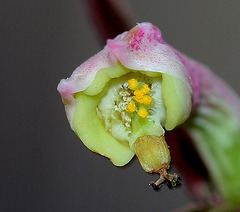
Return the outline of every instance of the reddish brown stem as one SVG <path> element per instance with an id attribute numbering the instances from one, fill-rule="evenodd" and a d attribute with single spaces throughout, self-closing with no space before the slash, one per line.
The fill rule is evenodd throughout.
<path id="1" fill-rule="evenodd" d="M 134 24 L 133 18 L 134 20 L 132 13 L 130 13 L 126 3 L 123 2 L 125 1 L 109 0 L 84 0 L 85 3 L 87 7 L 88 12 L 92 22 L 97 30 L 100 38 L 101 38 L 102 42 L 106 43 L 106 39 L 113 38 L 119 34 L 132 28 L 135 23 Z"/>

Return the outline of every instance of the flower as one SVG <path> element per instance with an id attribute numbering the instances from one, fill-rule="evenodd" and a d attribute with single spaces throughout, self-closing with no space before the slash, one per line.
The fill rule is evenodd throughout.
<path id="1" fill-rule="evenodd" d="M 153 185 L 160 185 L 166 178 L 175 186 L 178 178 L 177 174 L 171 175 L 166 172 L 170 165 L 171 157 L 164 137 L 169 137 L 174 146 L 184 149 L 181 145 L 181 137 L 171 136 L 171 132 L 179 132 L 179 128 L 184 131 L 195 147 L 199 148 L 201 155 L 201 159 L 206 166 L 210 174 L 207 180 L 215 185 L 213 190 L 218 192 L 225 201 L 231 204 L 238 204 L 240 197 L 238 176 L 240 172 L 240 141 L 240 127 L 239 98 L 228 86 L 205 66 L 183 55 L 165 42 L 159 29 L 150 23 L 142 23 L 108 41 L 104 49 L 78 67 L 69 78 L 60 82 L 57 88 L 62 97 L 68 119 L 71 127 L 89 149 L 109 158 L 116 166 L 122 166 L 128 163 L 136 153 L 144 170 L 148 172 L 160 172 L 160 178 Z M 196 193 L 200 190 L 194 185 L 191 192 Z"/>

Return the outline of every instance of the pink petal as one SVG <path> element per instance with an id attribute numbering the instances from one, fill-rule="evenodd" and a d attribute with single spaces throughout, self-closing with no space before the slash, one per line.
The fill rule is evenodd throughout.
<path id="1" fill-rule="evenodd" d="M 57 89 L 62 96 L 64 98 L 68 98 L 68 96 L 81 91 L 85 90 L 93 81 L 97 72 L 101 69 L 115 66 L 117 62 L 117 60 L 109 55 L 109 51 L 108 53 L 107 48 L 106 46 L 104 49 L 89 59 L 77 68 L 72 74 L 70 78 L 64 79 L 61 80 L 57 88 Z"/>
<path id="2" fill-rule="evenodd" d="M 107 44 L 104 49 L 78 67 L 72 74 L 70 78 L 61 80 L 57 88 L 62 97 L 65 104 L 68 119 L 72 127 L 72 120 L 75 108 L 74 98 L 72 98 L 72 94 L 85 90 L 92 83 L 98 71 L 104 68 L 110 67 L 114 67 L 117 63 L 119 61 L 126 67 L 133 70 L 156 72 L 169 74 L 182 80 L 186 84 L 191 94 L 192 90 L 190 77 L 185 67 L 179 58 L 174 52 L 163 40 L 160 30 L 150 23 L 141 23 L 128 32 L 125 32 L 119 35 L 114 39 L 107 41 Z"/>
<path id="3" fill-rule="evenodd" d="M 172 50 L 163 40 L 160 30 L 154 26 L 150 23 L 141 23 L 128 32 L 121 35 L 112 40 L 108 40 L 107 45 L 109 49 L 110 54 L 115 56 L 124 66 L 130 69 L 143 71 L 147 71 L 163 73 L 169 74 L 182 80 L 189 88 L 191 91 L 191 83 L 189 75 L 185 67 L 179 58 Z"/>

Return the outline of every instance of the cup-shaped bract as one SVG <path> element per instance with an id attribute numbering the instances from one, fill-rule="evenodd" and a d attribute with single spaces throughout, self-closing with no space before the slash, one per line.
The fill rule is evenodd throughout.
<path id="1" fill-rule="evenodd" d="M 148 135 L 160 136 L 164 135 L 165 130 L 171 130 L 183 122 L 189 117 L 192 106 L 192 90 L 190 77 L 185 67 L 179 58 L 168 45 L 164 42 L 159 29 L 149 23 L 143 23 L 138 25 L 129 31 L 122 34 L 111 40 L 108 40 L 104 49 L 88 60 L 76 69 L 73 73 L 70 78 L 61 81 L 58 86 L 58 90 L 62 96 L 65 106 L 68 119 L 72 128 L 78 135 L 82 141 L 89 149 L 107 157 L 116 165 L 124 165 L 130 161 L 134 154 L 134 144 L 138 138 Z M 135 79 L 139 87 L 134 90 L 129 83 L 131 79 Z M 150 89 L 146 92 L 146 85 Z"/>

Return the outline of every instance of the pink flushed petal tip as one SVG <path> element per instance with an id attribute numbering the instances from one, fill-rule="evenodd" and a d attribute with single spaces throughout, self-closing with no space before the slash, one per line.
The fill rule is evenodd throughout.
<path id="1" fill-rule="evenodd" d="M 164 43 L 160 30 L 154 26 L 150 23 L 141 23 L 126 33 L 125 32 L 122 36 L 118 36 L 114 39 L 108 40 L 107 45 L 110 54 L 117 58 L 121 63 L 121 64 L 130 69 L 143 71 L 147 71 L 163 73 L 169 74 L 182 80 L 187 86 L 191 91 L 191 80 L 186 68 L 183 64 L 179 57 L 175 54 L 171 47 Z"/>
<path id="2" fill-rule="evenodd" d="M 63 98 L 65 98 L 73 93 L 73 91 L 71 87 L 67 81 L 68 80 L 62 79 L 59 84 L 58 83 L 57 89 Z"/>
<path id="3" fill-rule="evenodd" d="M 93 81 L 98 71 L 104 68 L 116 66 L 115 65 L 119 62 L 127 68 L 134 70 L 156 72 L 169 74 L 182 80 L 191 91 L 191 81 L 185 66 L 183 64 L 180 59 L 164 41 L 159 29 L 150 23 L 141 23 L 129 31 L 119 35 L 115 38 L 107 41 L 107 44 L 104 49 L 89 59 L 74 71 L 69 79 L 61 81 L 58 87 L 59 91 L 64 98 L 67 96 L 86 89 Z"/>

